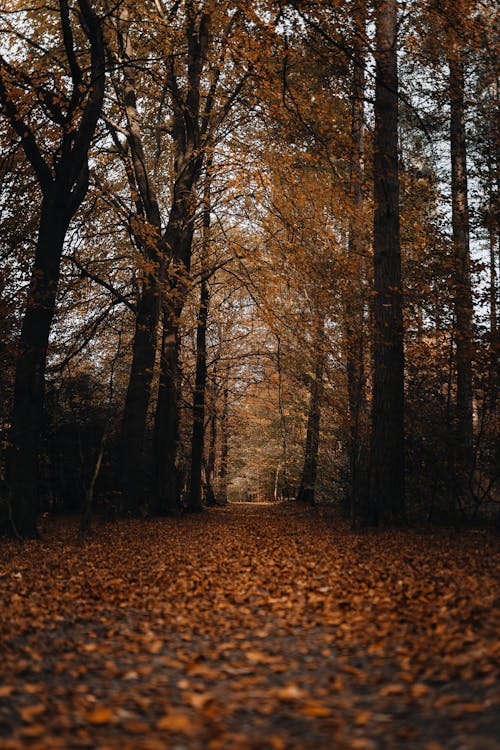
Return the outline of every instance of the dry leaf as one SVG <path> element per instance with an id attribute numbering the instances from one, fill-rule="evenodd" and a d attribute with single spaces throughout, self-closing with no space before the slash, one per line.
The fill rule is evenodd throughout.
<path id="1" fill-rule="evenodd" d="M 170 731 L 175 733 L 176 732 L 187 734 L 191 734 L 194 728 L 193 723 L 189 716 L 187 714 L 179 712 L 171 712 L 160 719 L 156 725 L 157 729 Z"/>
<path id="2" fill-rule="evenodd" d="M 105 707 L 98 707 L 93 710 L 87 714 L 87 721 L 92 724 L 97 725 L 105 724 L 110 723 L 113 719 L 113 715 L 110 709 Z"/>

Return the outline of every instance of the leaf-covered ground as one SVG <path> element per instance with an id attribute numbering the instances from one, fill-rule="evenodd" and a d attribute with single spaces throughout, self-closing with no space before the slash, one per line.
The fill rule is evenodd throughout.
<path id="1" fill-rule="evenodd" d="M 499 662 L 499 579 L 498 536 L 483 531 L 418 533 L 405 531 L 351 533 L 334 519 L 293 505 L 271 506 L 233 506 L 180 520 L 122 521 L 98 525 L 93 539 L 81 546 L 75 545 L 76 521 L 49 521 L 41 542 L 5 542 L 0 553 L 0 639 L 0 748 L 60 748 L 218 750 L 355 749 L 494 750 L 500 737 Z"/>

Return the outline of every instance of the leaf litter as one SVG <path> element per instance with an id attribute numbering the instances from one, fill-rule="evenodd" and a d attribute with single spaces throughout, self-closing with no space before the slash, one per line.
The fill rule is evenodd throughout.
<path id="1" fill-rule="evenodd" d="M 60 748 L 97 748 L 101 750 L 276 750 L 299 749 L 382 750 L 401 747 L 428 750 L 491 750 L 498 747 L 500 706 L 498 667 L 500 662 L 498 537 L 491 532 L 395 531 L 352 533 L 334 517 L 291 504 L 272 506 L 230 506 L 185 519 L 125 520 L 98 524 L 91 540 L 76 546 L 76 519 L 51 519 L 40 542 L 5 542 L 0 553 L 1 615 L 0 748 L 6 750 Z"/>

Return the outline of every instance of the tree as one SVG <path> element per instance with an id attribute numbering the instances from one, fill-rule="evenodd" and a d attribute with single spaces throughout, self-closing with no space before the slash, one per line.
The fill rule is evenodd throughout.
<path id="1" fill-rule="evenodd" d="M 160 354 L 160 380 L 155 415 L 153 455 L 154 498 L 153 505 L 156 513 L 175 514 L 179 512 L 180 494 L 176 463 L 178 442 L 179 358 L 179 323 L 190 285 L 190 272 L 197 203 L 196 193 L 205 160 L 215 144 L 217 129 L 221 127 L 239 96 L 248 78 L 248 67 L 226 70 L 227 57 L 230 50 L 234 28 L 240 17 L 240 12 L 233 12 L 225 5 L 219 14 L 208 4 L 189 1 L 185 3 L 182 31 L 184 42 L 184 68 L 180 67 L 179 53 L 171 53 L 166 81 L 171 100 L 172 112 L 172 133 L 174 148 L 174 166 L 173 197 L 164 237 L 167 256 L 162 315 L 162 334 Z"/>
<path id="2" fill-rule="evenodd" d="M 472 470 L 473 458 L 473 375 L 472 371 L 473 353 L 473 307 L 471 279 L 469 212 L 467 182 L 467 169 L 464 90 L 464 50 L 454 29 L 452 29 L 448 53 L 450 112 L 451 187 L 452 201 L 452 234 L 455 264 L 454 273 L 454 304 L 456 339 L 456 368 L 457 376 L 455 448 L 456 452 L 454 467 L 458 480 L 457 493 L 463 495 Z"/>
<path id="3" fill-rule="evenodd" d="M 147 150 L 141 127 L 141 117 L 137 101 L 138 72 L 136 58 L 139 53 L 134 49 L 132 24 L 128 4 L 122 3 L 115 24 L 117 39 L 116 65 L 121 77 L 116 76 L 115 87 L 118 94 L 118 106 L 124 116 L 126 141 L 122 143 L 116 126 L 110 123 L 113 140 L 124 164 L 129 187 L 134 201 L 134 213 L 129 215 L 130 232 L 141 254 L 143 268 L 140 279 L 135 312 L 135 327 L 132 345 L 132 357 L 121 430 L 119 472 L 123 505 L 129 511 L 137 513 L 145 500 L 145 479 L 146 469 L 145 440 L 148 412 L 157 348 L 158 329 L 161 307 L 161 288 L 166 249 L 162 228 L 161 209 L 154 178 L 146 156 Z M 158 114 L 160 118 L 163 104 L 161 96 Z"/>
<path id="4" fill-rule="evenodd" d="M 348 243 L 350 287 L 346 291 L 346 360 L 350 429 L 349 460 L 350 474 L 349 511 L 353 524 L 360 514 L 366 513 L 367 493 L 368 436 L 367 431 L 368 413 L 366 393 L 365 357 L 366 341 L 364 318 L 365 314 L 366 262 L 368 237 L 366 227 L 364 188 L 364 148 L 365 66 L 366 50 L 364 41 L 367 11 L 365 0 L 358 0 L 353 6 L 353 18 L 354 22 L 351 97 L 351 122 L 350 195 L 351 201 L 349 217 Z"/>
<path id="5" fill-rule="evenodd" d="M 201 482 L 205 427 L 205 401 L 207 378 L 207 327 L 210 299 L 208 258 L 210 238 L 211 210 L 211 176 L 212 160 L 209 156 L 207 163 L 204 189 L 202 219 L 200 296 L 196 330 L 196 357 L 195 380 L 193 398 L 193 418 L 191 448 L 191 467 L 188 508 L 192 512 L 197 512 L 202 509 L 201 500 Z"/>
<path id="6" fill-rule="evenodd" d="M 8 524 L 13 532 L 24 537 L 36 536 L 37 507 L 37 456 L 42 420 L 47 349 L 56 300 L 64 241 L 70 222 L 86 194 L 88 185 L 88 153 L 102 107 L 105 78 L 104 44 L 101 22 L 88 0 L 79 0 L 74 6 L 66 0 L 60 0 L 58 10 L 48 14 L 52 25 L 47 32 L 54 47 L 51 52 L 36 44 L 32 46 L 39 54 L 29 54 L 25 67 L 0 56 L 0 104 L 3 115 L 17 135 L 39 183 L 42 195 L 37 242 L 20 338 L 16 368 L 7 475 L 7 504 Z M 45 76 L 42 67 L 51 60 Z M 24 44 L 30 45 L 30 40 L 24 36 Z"/>
<path id="7" fill-rule="evenodd" d="M 325 354 L 324 347 L 325 329 L 325 321 L 323 316 L 316 314 L 314 337 L 314 347 L 316 360 L 310 386 L 309 404 L 307 420 L 307 426 L 303 467 L 297 496 L 297 500 L 313 505 L 315 501 L 315 492 L 317 476 L 319 440 L 320 434 L 321 405 L 323 393 L 323 377 Z"/>
<path id="8" fill-rule="evenodd" d="M 373 242 L 374 281 L 373 322 L 374 327 L 372 420 L 371 437 L 369 522 L 400 523 L 405 515 L 404 462 L 404 363 L 399 198 L 398 147 L 398 79 L 397 56 L 397 0 L 379 0 L 375 9 L 376 44 L 375 118 L 373 174 L 374 186 L 374 219 Z"/>

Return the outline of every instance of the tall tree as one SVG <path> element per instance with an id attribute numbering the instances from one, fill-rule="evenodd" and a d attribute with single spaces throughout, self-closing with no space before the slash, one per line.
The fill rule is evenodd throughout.
<path id="1" fill-rule="evenodd" d="M 315 317 L 314 346 L 315 356 L 314 371 L 311 378 L 310 386 L 308 415 L 303 466 L 297 496 L 297 500 L 313 505 L 315 501 L 315 494 L 317 475 L 321 412 L 321 406 L 323 391 L 323 377 L 325 354 L 324 340 L 325 336 L 325 316 L 317 313 Z"/>
<path id="2" fill-rule="evenodd" d="M 350 471 L 349 512 L 353 522 L 366 505 L 367 454 L 367 406 L 364 362 L 366 345 L 364 328 L 365 284 L 366 276 L 367 234 L 365 226 L 365 201 L 363 193 L 364 173 L 363 163 L 364 157 L 365 60 L 366 56 L 365 39 L 367 9 L 365 0 L 356 0 L 353 9 L 353 57 L 352 61 L 351 108 L 350 205 L 348 237 L 348 253 L 350 285 L 346 292 L 346 311 L 347 381 L 350 429 L 349 462 Z"/>
<path id="3" fill-rule="evenodd" d="M 31 46 L 40 53 L 39 65 L 44 66 L 50 56 L 52 62 L 48 70 L 23 68 L 0 55 L 0 104 L 2 113 L 17 135 L 37 178 L 42 195 L 37 242 L 18 349 L 7 473 L 7 505 L 9 525 L 15 533 L 24 537 L 35 536 L 38 507 L 37 491 L 39 442 L 42 424 L 46 362 L 50 331 L 54 315 L 64 242 L 71 220 L 84 198 L 88 188 L 88 153 L 102 107 L 105 83 L 105 57 L 101 22 L 88 0 L 59 0 L 58 9 L 53 11 L 52 20 L 56 15 L 58 28 L 51 29 L 63 51 L 56 61 L 37 44 Z"/>
<path id="4" fill-rule="evenodd" d="M 201 278 L 199 308 L 197 317 L 196 340 L 196 356 L 195 379 L 193 402 L 193 419 L 191 449 L 191 469 L 188 507 L 191 512 L 201 511 L 201 481 L 205 426 L 205 401 L 207 377 L 207 327 L 210 297 L 208 258 L 210 239 L 211 209 L 211 174 L 212 160 L 210 156 L 207 161 L 203 201 L 201 251 Z"/>
<path id="5" fill-rule="evenodd" d="M 404 460 L 404 362 L 399 201 L 398 140 L 397 0 L 379 0 L 375 7 L 376 49 L 375 115 L 373 174 L 375 206 L 373 238 L 374 282 L 373 320 L 374 324 L 372 421 L 370 472 L 370 495 L 369 522 L 397 523 L 403 520 L 405 513 Z"/>
<path id="6" fill-rule="evenodd" d="M 216 140 L 215 133 L 225 120 L 239 96 L 249 75 L 249 63 L 231 70 L 226 69 L 234 29 L 241 16 L 239 11 L 233 12 L 225 6 L 217 12 L 211 4 L 186 0 L 184 10 L 185 63 L 181 71 L 177 53 L 170 56 L 166 82 L 172 105 L 172 133 L 174 148 L 174 179 L 172 203 L 164 237 L 167 256 L 165 284 L 163 298 L 159 388 L 155 414 L 153 458 L 154 492 L 154 508 L 157 513 L 177 513 L 180 505 L 180 489 L 178 485 L 176 463 L 178 437 L 179 323 L 190 286 L 190 269 L 197 203 L 197 190 L 205 158 Z"/>
<path id="7" fill-rule="evenodd" d="M 135 214 L 130 216 L 130 229 L 143 260 L 136 307 L 135 328 L 132 346 L 132 357 L 121 431 L 119 472 L 123 503 L 126 510 L 137 513 L 144 499 L 146 462 L 144 446 L 148 413 L 157 347 L 158 328 L 161 305 L 161 269 L 164 262 L 165 246 L 162 234 L 162 220 L 160 206 L 154 179 L 149 168 L 141 125 L 141 117 L 137 103 L 137 84 L 138 72 L 136 62 L 137 52 L 134 47 L 129 7 L 123 2 L 116 24 L 118 51 L 116 58 L 122 62 L 116 66 L 122 77 L 115 83 L 120 105 L 124 112 L 126 125 L 126 143 L 121 143 L 117 130 L 111 125 L 113 139 L 124 163 L 130 189 L 134 199 Z"/>
<path id="8" fill-rule="evenodd" d="M 196 201 L 195 191 L 201 172 L 205 155 L 201 143 L 203 120 L 201 100 L 202 74 L 206 63 L 211 21 L 211 14 L 190 1 L 186 3 L 186 24 L 185 28 L 187 51 L 185 88 L 180 85 L 174 54 L 170 60 L 167 83 L 171 96 L 173 111 L 173 136 L 175 151 L 173 199 L 165 235 L 168 262 L 165 293 L 163 301 L 159 389 L 155 415 L 153 464 L 154 470 L 154 510 L 159 513 L 177 513 L 180 505 L 180 492 L 178 484 L 176 462 L 178 438 L 179 323 L 188 290 L 192 244 L 195 225 Z"/>
<path id="9" fill-rule="evenodd" d="M 456 369 L 457 379 L 455 447 L 456 451 L 455 470 L 458 481 L 456 490 L 460 496 L 464 494 L 473 463 L 473 375 L 472 366 L 474 345 L 473 340 L 473 307 L 471 279 L 469 211 L 467 180 L 467 169 L 464 82 L 464 52 L 455 29 L 451 29 L 451 36 L 448 57 L 449 77 L 452 217 L 452 230 L 454 257 L 454 308 L 456 337 Z"/>

